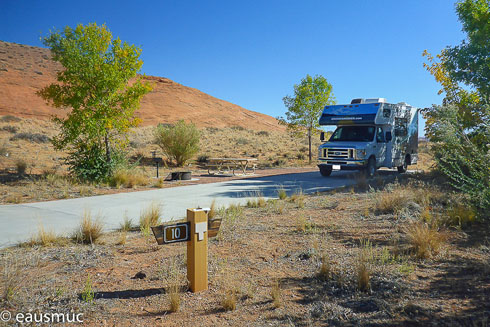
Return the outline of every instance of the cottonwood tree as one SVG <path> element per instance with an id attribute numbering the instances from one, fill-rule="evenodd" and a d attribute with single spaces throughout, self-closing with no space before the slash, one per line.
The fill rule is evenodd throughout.
<path id="1" fill-rule="evenodd" d="M 423 64 L 426 68 L 442 86 L 439 94 L 446 93 L 442 106 L 433 106 L 422 111 L 426 119 L 426 134 L 433 143 L 433 150 L 438 168 L 448 177 L 454 187 L 469 195 L 470 201 L 476 207 L 481 209 L 482 216 L 490 217 L 488 213 L 490 208 L 490 62 L 490 0 L 464 0 L 456 3 L 456 11 L 467 37 L 459 46 L 447 47 L 435 58 L 426 51 L 422 54 L 428 58 L 428 63 Z"/>
<path id="2" fill-rule="evenodd" d="M 54 60 L 60 63 L 64 68 L 57 73 L 57 81 L 41 90 L 37 93 L 50 104 L 58 108 L 66 108 L 71 111 L 63 118 L 53 118 L 60 127 L 60 133 L 51 140 L 57 150 L 67 149 L 71 151 L 68 162 L 73 173 L 83 179 L 98 180 L 110 175 L 114 167 L 113 152 L 123 149 L 127 143 L 127 134 L 130 128 L 138 125 L 139 121 L 134 115 L 142 97 L 151 90 L 151 86 L 136 75 L 142 66 L 141 49 L 122 41 L 118 38 L 113 39 L 112 35 L 105 25 L 99 26 L 94 22 L 85 26 L 80 24 L 75 28 L 65 27 L 63 31 L 52 32 L 46 37 L 42 38 L 43 43 L 50 48 Z"/>
<path id="3" fill-rule="evenodd" d="M 314 76 L 306 75 L 299 84 L 294 85 L 294 96 L 286 96 L 282 99 L 287 109 L 286 118 L 278 117 L 279 121 L 287 125 L 290 130 L 301 135 L 308 135 L 309 153 L 309 163 L 312 163 L 311 139 L 313 134 L 319 127 L 319 119 L 325 106 L 335 104 L 335 100 L 332 91 L 332 86 L 325 77 L 318 75 Z"/>

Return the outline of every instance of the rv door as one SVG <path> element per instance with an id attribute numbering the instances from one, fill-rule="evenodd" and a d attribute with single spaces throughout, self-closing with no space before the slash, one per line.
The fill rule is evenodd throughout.
<path id="1" fill-rule="evenodd" d="M 387 143 L 386 144 L 385 135 L 383 129 L 383 128 L 378 126 L 376 130 L 376 156 L 377 166 L 385 166 Z"/>

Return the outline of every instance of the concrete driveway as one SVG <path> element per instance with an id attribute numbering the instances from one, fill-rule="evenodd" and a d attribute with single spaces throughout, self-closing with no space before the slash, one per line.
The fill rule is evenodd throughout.
<path id="1" fill-rule="evenodd" d="M 214 199 L 218 206 L 228 205 L 234 203 L 244 204 L 250 198 L 255 198 L 259 194 L 266 198 L 276 198 L 278 188 L 283 187 L 290 195 L 300 189 L 305 193 L 313 193 L 355 184 L 355 172 L 336 171 L 328 178 L 324 178 L 316 171 L 314 172 L 298 173 L 232 180 L 216 183 L 192 185 L 162 189 L 97 196 L 53 201 L 0 206 L 0 248 L 11 246 L 30 239 L 37 231 L 40 224 L 47 230 L 51 230 L 61 235 L 69 235 L 77 228 L 84 210 L 90 210 L 93 216 L 99 215 L 103 221 L 105 230 L 112 230 L 118 228 L 125 215 L 137 223 L 142 210 L 155 201 L 162 205 L 163 221 L 168 221 L 185 217 L 187 208 L 202 207 L 209 207 Z"/>

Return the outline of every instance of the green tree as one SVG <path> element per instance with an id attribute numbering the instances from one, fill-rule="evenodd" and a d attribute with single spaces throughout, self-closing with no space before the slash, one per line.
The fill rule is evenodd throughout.
<path id="1" fill-rule="evenodd" d="M 58 83 L 54 83 L 40 90 L 38 94 L 54 107 L 71 109 L 65 118 L 53 118 L 60 127 L 60 133 L 51 141 L 57 150 L 67 149 L 71 151 L 68 161 L 78 177 L 90 179 L 100 179 L 104 174 L 108 175 L 112 173 L 113 161 L 112 151 L 124 149 L 127 144 L 127 133 L 131 127 L 137 126 L 139 120 L 133 115 L 142 97 L 151 90 L 151 86 L 136 75 L 144 62 L 140 59 L 141 49 L 122 41 L 118 38 L 114 39 L 105 25 L 98 26 L 94 22 L 85 26 L 80 24 L 74 29 L 68 26 L 62 31 L 51 32 L 47 37 L 42 38 L 43 43 L 50 48 L 54 60 L 60 63 L 64 68 L 56 74 Z M 80 174 L 80 165 L 85 172 L 93 166 L 99 169 L 98 173 Z M 102 150 L 105 156 L 100 156 Z"/>
<path id="2" fill-rule="evenodd" d="M 319 119 L 322 113 L 323 109 L 326 105 L 335 104 L 335 100 L 332 91 L 332 86 L 325 77 L 319 75 L 313 76 L 307 75 L 301 80 L 300 84 L 294 85 L 294 96 L 284 96 L 283 101 L 288 110 L 287 110 L 285 119 L 280 117 L 279 120 L 287 125 L 290 130 L 301 135 L 307 134 L 309 146 L 309 163 L 312 163 L 311 139 L 313 134 L 319 127 Z"/>
<path id="3" fill-rule="evenodd" d="M 154 133 L 155 138 L 155 142 L 162 150 L 165 155 L 172 160 L 174 160 L 177 166 L 182 166 L 199 151 L 200 134 L 199 131 L 193 123 L 186 124 L 184 120 L 180 120 L 175 126 L 165 126 L 161 125 L 157 127 Z"/>
<path id="4" fill-rule="evenodd" d="M 433 106 L 424 110 L 423 114 L 427 120 L 426 125 L 426 134 L 434 144 L 433 150 L 438 168 L 448 177 L 454 187 L 468 194 L 473 205 L 481 209 L 483 216 L 487 215 L 490 208 L 490 109 L 489 103 L 490 89 L 490 0 L 464 0 L 456 3 L 456 11 L 467 37 L 460 45 L 453 47 L 446 47 L 437 57 L 438 61 L 426 51 L 422 54 L 428 58 L 428 63 L 423 64 L 426 68 L 442 86 L 440 94 L 445 93 L 445 97 L 442 106 Z"/>

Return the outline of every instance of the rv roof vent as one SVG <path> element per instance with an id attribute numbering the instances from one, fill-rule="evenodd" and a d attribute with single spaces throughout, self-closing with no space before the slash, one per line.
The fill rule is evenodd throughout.
<path id="1" fill-rule="evenodd" d="M 371 99 L 367 99 L 363 102 L 366 103 L 385 103 L 386 101 L 386 99 L 384 98 L 369 98 Z"/>
<path id="2" fill-rule="evenodd" d="M 351 102 L 351 104 L 360 104 L 364 103 L 364 99 L 362 98 L 356 98 L 355 100 L 354 98 Z"/>

